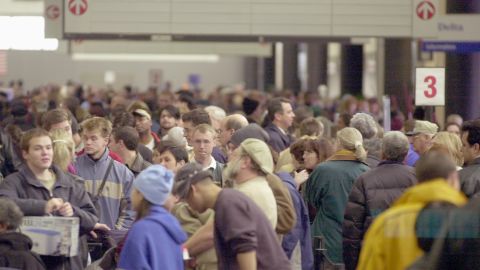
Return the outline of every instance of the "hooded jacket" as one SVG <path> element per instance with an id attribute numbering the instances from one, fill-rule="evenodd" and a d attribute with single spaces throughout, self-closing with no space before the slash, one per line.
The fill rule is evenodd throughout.
<path id="1" fill-rule="evenodd" d="M 14 232 L 0 233 L 0 268 L 16 269 L 29 270 L 41 270 L 45 269 L 45 267 L 39 256 L 31 251 L 32 245 L 32 241 L 25 235 L 20 233 Z"/>
<path id="2" fill-rule="evenodd" d="M 452 203 L 456 205 L 464 205 L 467 201 L 466 197 L 460 192 L 454 189 L 443 179 L 435 179 L 421 183 L 409 189 L 386 211 L 376 218 L 368 231 L 367 231 L 361 252 L 358 267 L 359 270 L 367 269 L 371 270 L 380 269 L 387 269 L 396 270 L 405 269 L 423 254 L 423 251 L 418 247 L 415 229 L 415 224 L 418 214 L 425 205 L 431 202 L 438 201 L 444 201 Z"/>
<path id="3" fill-rule="evenodd" d="M 77 182 L 73 176 L 65 173 L 56 166 L 52 164 L 52 169 L 56 176 L 56 182 L 51 192 L 40 183 L 27 165 L 23 165 L 19 171 L 8 176 L 0 186 L 0 196 L 5 196 L 13 200 L 20 208 L 25 216 L 43 216 L 45 213 L 45 207 L 48 200 L 52 198 L 60 198 L 71 204 L 74 212 L 73 216 L 79 218 L 80 222 L 80 241 L 79 255 L 74 257 L 52 256 L 42 256 L 42 259 L 49 269 L 61 269 L 64 267 L 71 269 L 84 269 L 87 257 L 86 248 L 86 239 L 84 235 L 91 231 L 98 220 L 94 206 L 83 186 Z"/>
<path id="4" fill-rule="evenodd" d="M 188 239 L 177 219 L 161 206 L 156 205 L 152 205 L 150 209 L 150 214 L 144 218 L 134 223 L 128 235 L 120 256 L 119 268 L 127 270 L 133 269 L 172 270 L 184 269 L 182 244 Z"/>

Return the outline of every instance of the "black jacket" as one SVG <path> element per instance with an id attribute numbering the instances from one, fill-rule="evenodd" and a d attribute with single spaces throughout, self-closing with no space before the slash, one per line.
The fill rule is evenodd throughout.
<path id="1" fill-rule="evenodd" d="M 0 173 L 5 177 L 12 173 L 16 171 L 21 164 L 21 159 L 17 155 L 12 141 L 9 135 L 2 130 L 0 130 Z"/>
<path id="2" fill-rule="evenodd" d="M 343 225 L 343 256 L 346 269 L 355 269 L 358 261 L 361 247 L 361 242 L 365 233 L 371 224 L 374 218 L 389 207 L 406 189 L 412 186 L 417 182 L 414 171 L 411 167 L 398 163 L 386 161 L 381 163 L 375 168 L 361 175 L 355 183 L 349 195 L 347 206 L 345 210 Z"/>
<path id="3" fill-rule="evenodd" d="M 0 234 L 0 267 L 3 268 L 29 270 L 44 270 L 45 267 L 39 256 L 31 251 L 32 246 L 32 242 L 27 236 L 20 233 L 14 232 L 6 232 Z"/>
<path id="4" fill-rule="evenodd" d="M 278 153 L 279 153 L 284 150 L 290 146 L 292 142 L 292 138 L 291 136 L 287 134 L 282 132 L 279 128 L 272 123 L 268 125 L 263 129 L 269 134 L 270 140 L 269 138 L 268 145 L 274 150 Z"/>
<path id="5" fill-rule="evenodd" d="M 80 241 L 79 255 L 74 257 L 67 258 L 58 256 L 54 257 L 42 256 L 42 258 L 46 264 L 48 269 L 63 269 L 64 265 L 67 269 L 84 269 L 86 260 L 88 254 L 84 253 L 87 244 L 84 235 L 90 232 L 98 221 L 93 203 L 82 185 L 77 182 L 72 176 L 63 172 L 53 164 L 52 169 L 56 176 L 56 182 L 51 194 L 36 178 L 28 166 L 25 165 L 20 167 L 19 171 L 8 176 L 0 186 L 0 196 L 5 196 L 15 201 L 23 212 L 25 216 L 43 216 L 45 207 L 47 202 L 50 198 L 62 198 L 65 202 L 69 202 L 72 206 L 74 213 L 74 217 L 79 217 L 80 221 Z"/>
<path id="6" fill-rule="evenodd" d="M 476 158 L 478 159 L 473 160 L 469 165 L 460 170 L 459 174 L 461 186 L 461 189 L 465 194 L 468 198 L 477 197 L 480 192 L 480 158 Z"/>

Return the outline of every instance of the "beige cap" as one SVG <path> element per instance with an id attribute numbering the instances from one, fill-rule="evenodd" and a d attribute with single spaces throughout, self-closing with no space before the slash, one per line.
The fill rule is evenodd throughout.
<path id="1" fill-rule="evenodd" d="M 435 135 L 436 134 L 438 130 L 438 126 L 432 122 L 420 120 L 416 120 L 414 130 L 408 135 L 414 135 L 422 133 L 423 134 Z"/>
<path id="2" fill-rule="evenodd" d="M 269 174 L 273 173 L 274 164 L 272 155 L 270 150 L 266 143 L 258 139 L 250 138 L 242 142 L 240 146 L 248 155 L 261 169 L 265 174 Z"/>
<path id="3" fill-rule="evenodd" d="M 151 120 L 151 116 L 150 113 L 143 109 L 137 109 L 133 111 L 133 114 L 136 115 L 142 116 L 148 118 L 150 120 Z"/>

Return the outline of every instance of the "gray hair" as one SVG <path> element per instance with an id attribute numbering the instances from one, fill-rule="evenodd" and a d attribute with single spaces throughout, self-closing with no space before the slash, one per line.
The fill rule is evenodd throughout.
<path id="1" fill-rule="evenodd" d="M 226 111 L 221 108 L 217 106 L 212 105 L 204 108 L 205 111 L 209 114 L 210 118 L 211 118 L 215 120 L 220 121 L 224 118 L 226 117 Z"/>
<path id="2" fill-rule="evenodd" d="M 368 155 L 376 157 L 379 159 L 383 158 L 382 157 L 382 139 L 378 138 L 373 138 L 371 139 L 365 139 L 363 142 L 363 144 L 365 148 L 368 153 Z"/>
<path id="3" fill-rule="evenodd" d="M 409 143 L 408 139 L 402 132 L 398 131 L 390 131 L 385 134 L 383 140 L 382 149 L 384 157 L 386 160 L 402 162 L 405 158 L 408 153 L 409 149 Z"/>
<path id="4" fill-rule="evenodd" d="M 7 230 L 16 230 L 21 224 L 23 217 L 23 213 L 17 205 L 11 200 L 7 198 L 3 197 L 1 198 L 0 199 L 0 224 L 5 225 L 7 226 Z"/>
<path id="5" fill-rule="evenodd" d="M 350 127 L 357 128 L 355 129 L 359 130 L 362 135 L 363 139 L 368 139 L 372 138 L 376 136 L 378 131 L 377 124 L 377 123 L 371 115 L 364 113 L 356 113 L 352 118 L 350 121 Z"/>

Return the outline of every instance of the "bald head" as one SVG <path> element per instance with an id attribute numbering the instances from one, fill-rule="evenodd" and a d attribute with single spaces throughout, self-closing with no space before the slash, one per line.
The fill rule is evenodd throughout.
<path id="1" fill-rule="evenodd" d="M 226 146 L 235 131 L 248 125 L 248 121 L 247 120 L 243 115 L 239 114 L 231 114 L 233 115 L 229 115 L 222 120 L 220 127 L 221 131 L 219 135 L 219 139 L 222 146 Z"/>

